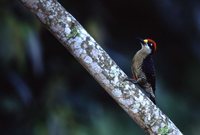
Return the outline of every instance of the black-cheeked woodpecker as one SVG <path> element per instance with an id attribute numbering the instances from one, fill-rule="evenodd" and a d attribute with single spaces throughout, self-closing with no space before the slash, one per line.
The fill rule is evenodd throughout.
<path id="1" fill-rule="evenodd" d="M 133 79 L 130 78 L 124 79 L 130 81 L 133 83 L 137 84 L 147 92 L 148 95 L 149 93 L 149 97 L 154 104 L 156 104 L 155 97 L 155 92 L 156 86 L 155 88 L 156 79 L 154 63 L 152 55 L 155 53 L 156 49 L 156 42 L 150 39 L 139 39 L 141 44 L 141 48 L 134 56 L 132 60 L 132 64 L 131 68 L 133 76 Z"/>

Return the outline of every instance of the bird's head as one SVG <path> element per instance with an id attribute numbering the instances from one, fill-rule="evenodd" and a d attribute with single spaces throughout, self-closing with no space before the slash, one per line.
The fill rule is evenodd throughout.
<path id="1" fill-rule="evenodd" d="M 142 49 L 146 49 L 144 50 L 147 51 L 148 54 L 154 54 L 156 51 L 156 42 L 151 39 L 147 39 L 149 38 L 145 39 L 139 39 L 142 46 Z"/>

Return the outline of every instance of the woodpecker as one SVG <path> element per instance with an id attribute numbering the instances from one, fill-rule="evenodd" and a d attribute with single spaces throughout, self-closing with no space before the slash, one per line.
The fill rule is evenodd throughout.
<path id="1" fill-rule="evenodd" d="M 156 49 L 156 42 L 150 39 L 138 39 L 140 40 L 141 48 L 134 56 L 132 60 L 132 64 L 131 68 L 133 76 L 133 79 L 130 78 L 124 79 L 130 81 L 133 83 L 137 84 L 146 91 L 149 96 L 150 100 L 155 104 L 156 104 L 155 97 L 155 91 L 156 87 L 155 86 L 156 82 L 155 67 L 154 68 L 153 54 L 155 53 Z"/>

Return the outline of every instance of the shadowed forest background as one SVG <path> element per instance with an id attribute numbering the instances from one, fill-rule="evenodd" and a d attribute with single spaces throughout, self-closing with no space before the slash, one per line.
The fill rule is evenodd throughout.
<path id="1" fill-rule="evenodd" d="M 143 135 L 144 133 L 114 101 L 86 71 L 34 16 L 16 0 L 1 0 L 0 3 L 0 134 L 3 135 L 134 135 Z M 157 102 L 162 111 L 171 119 L 184 134 L 196 135 L 200 135 L 200 85 L 200 1 L 198 0 L 127 0 L 120 1 L 112 0 L 59 0 L 66 10 L 70 12 L 109 54 L 126 73 L 131 76 L 130 66 L 132 57 L 141 46 L 136 39 L 137 37 L 154 39 L 157 43 L 157 52 L 155 56 L 157 79 Z"/>

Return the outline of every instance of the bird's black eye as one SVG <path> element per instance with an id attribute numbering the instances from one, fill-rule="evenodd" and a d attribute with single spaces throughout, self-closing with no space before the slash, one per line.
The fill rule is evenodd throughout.
<path id="1" fill-rule="evenodd" d="M 151 42 L 150 44 L 151 48 L 153 45 Z"/>

